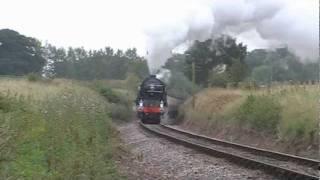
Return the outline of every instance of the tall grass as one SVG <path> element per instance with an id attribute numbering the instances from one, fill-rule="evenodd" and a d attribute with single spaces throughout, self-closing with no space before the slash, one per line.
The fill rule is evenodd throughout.
<path id="1" fill-rule="evenodd" d="M 261 135 L 281 144 L 286 144 L 289 149 L 293 144 L 298 145 L 300 149 L 304 150 L 312 148 L 316 151 L 318 142 L 318 135 L 319 131 L 318 122 L 318 111 L 319 89 L 317 86 L 285 86 L 259 90 L 251 90 L 207 89 L 197 94 L 195 102 L 195 107 L 192 106 L 192 100 L 190 99 L 184 103 L 180 110 L 184 119 L 183 126 L 196 126 L 201 132 L 217 132 L 220 134 L 226 132 L 231 136 L 241 136 L 242 132 L 248 132 Z"/>
<path id="2" fill-rule="evenodd" d="M 8 80 L 0 80 L 0 179 L 117 179 L 121 178 L 117 173 L 113 160 L 114 146 L 117 140 L 111 122 L 109 115 L 109 104 L 97 93 L 89 88 L 83 87 L 72 82 L 59 80 L 49 84 L 36 82 L 29 83 L 24 80 Z"/>
<path id="3" fill-rule="evenodd" d="M 110 87 L 110 84 L 102 81 L 98 81 L 93 83 L 90 87 L 93 89 L 110 102 L 110 106 L 109 107 L 110 111 L 110 115 L 114 121 L 115 122 L 127 121 L 131 120 L 131 117 L 133 113 L 132 105 L 133 103 L 133 96 L 131 88 L 123 87 L 122 88 L 118 87 L 115 89 Z"/>

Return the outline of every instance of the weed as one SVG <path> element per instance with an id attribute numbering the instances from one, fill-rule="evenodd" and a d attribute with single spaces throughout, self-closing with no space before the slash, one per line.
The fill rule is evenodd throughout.
<path id="1" fill-rule="evenodd" d="M 117 103 L 121 100 L 120 99 L 114 92 L 111 88 L 105 87 L 100 87 L 102 86 L 98 87 L 98 90 L 100 94 L 104 97 L 111 103 Z"/>
<path id="2" fill-rule="evenodd" d="M 52 83 L 44 85 L 38 82 L 30 83 L 20 80 L 0 81 L 2 93 L 8 93 L 1 96 L 1 107 L 5 107 L 6 111 L 0 110 L 0 179 L 108 179 L 119 179 L 120 177 L 117 173 L 116 168 L 112 159 L 114 152 L 115 135 L 109 115 L 109 104 L 99 94 L 92 90 L 67 81 L 62 81 L 58 84 Z M 17 91 L 17 89 L 22 89 L 22 91 Z M 7 86 L 8 90 L 3 89 Z M 16 89 L 11 87 L 20 87 Z"/>
<path id="3" fill-rule="evenodd" d="M 194 109 L 190 98 L 179 108 L 179 117 L 184 119 L 181 125 L 203 130 L 201 132 L 209 132 L 220 135 L 225 138 L 232 137 L 231 139 L 244 137 L 253 135 L 257 137 L 263 137 L 272 141 L 275 149 L 287 149 L 283 152 L 300 154 L 304 156 L 307 152 L 309 158 L 313 158 L 318 149 L 319 136 L 318 119 L 318 110 L 319 88 L 315 85 L 304 86 L 282 85 L 277 84 L 272 87 L 256 89 L 258 88 L 226 89 L 216 89 L 218 88 L 205 89 L 196 95 L 196 101 Z M 300 147 L 292 147 L 292 144 L 298 144 Z M 245 137 L 243 141 L 248 141 Z M 262 143 L 266 143 L 261 139 Z"/>
<path id="4" fill-rule="evenodd" d="M 35 73 L 31 73 L 27 75 L 27 80 L 31 82 L 35 82 L 41 80 L 41 77 L 37 74 Z"/>
<path id="5" fill-rule="evenodd" d="M 242 105 L 240 105 L 240 106 L 237 113 L 237 118 L 242 121 L 248 123 L 258 130 L 259 131 L 268 131 L 270 132 L 275 131 L 278 124 L 280 120 L 281 106 L 279 102 L 274 98 L 269 96 L 261 96 L 249 95 Z"/>

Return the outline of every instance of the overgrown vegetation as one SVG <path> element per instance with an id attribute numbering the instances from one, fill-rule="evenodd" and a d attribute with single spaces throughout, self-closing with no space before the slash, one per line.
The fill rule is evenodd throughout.
<path id="1" fill-rule="evenodd" d="M 93 83 L 89 83 L 89 86 L 93 88 L 96 91 L 108 101 L 110 102 L 110 115 L 115 122 L 119 120 L 122 121 L 129 121 L 131 118 L 133 114 L 132 104 L 135 97 L 135 88 L 133 87 L 137 87 L 136 83 L 138 83 L 135 78 L 129 77 L 125 80 L 121 80 L 105 81 L 96 81 Z"/>
<path id="2" fill-rule="evenodd" d="M 27 78 L 27 80 L 31 82 L 35 82 L 41 80 L 41 76 L 35 73 L 30 73 L 26 76 Z"/>
<path id="3" fill-rule="evenodd" d="M 117 143 L 116 135 L 109 116 L 110 104 L 94 91 L 87 88 L 68 81 L 55 81 L 49 84 L 44 84 L 40 82 L 29 83 L 24 80 L 15 80 L 9 79 L 0 81 L 0 174 L 0 179 L 120 179 L 112 159 L 114 154 L 114 149 Z"/>
<path id="4" fill-rule="evenodd" d="M 168 95 L 174 97 L 184 99 L 186 99 L 199 90 L 199 87 L 186 78 L 183 74 L 178 72 L 179 73 L 172 73 L 170 79 L 169 83 L 167 85 L 167 89 Z"/>
<path id="5" fill-rule="evenodd" d="M 195 100 L 195 107 L 193 107 L 192 97 L 180 108 L 180 118 L 183 118 L 182 126 L 200 131 L 202 133 L 213 134 L 232 141 L 238 140 L 242 143 L 261 146 L 265 148 L 269 148 L 299 155 L 315 158 L 315 152 L 318 152 L 318 135 L 319 131 L 318 126 L 318 115 L 317 111 L 319 95 L 319 89 L 315 86 L 310 85 L 308 86 L 280 86 L 269 89 L 254 90 L 241 90 L 237 89 L 233 90 L 225 89 L 207 89 L 197 94 Z"/>
<path id="6" fill-rule="evenodd" d="M 245 123 L 247 123 L 253 127 L 251 128 L 253 128 L 259 131 L 266 131 L 272 133 L 276 132 L 278 124 L 279 124 L 281 112 L 281 108 L 280 104 L 277 99 L 271 96 L 261 95 L 255 96 L 257 95 L 249 95 L 244 102 L 240 106 L 238 110 L 237 111 L 236 118 Z"/>

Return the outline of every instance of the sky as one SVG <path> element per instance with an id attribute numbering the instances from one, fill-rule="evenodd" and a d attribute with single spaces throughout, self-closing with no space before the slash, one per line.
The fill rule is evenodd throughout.
<path id="1" fill-rule="evenodd" d="M 136 47 L 139 54 L 148 56 L 150 62 L 156 67 L 160 66 L 170 54 L 175 47 L 187 42 L 197 39 L 202 40 L 224 33 L 237 37 L 238 41 L 248 45 L 249 50 L 257 48 L 267 48 L 287 44 L 299 54 L 303 56 L 313 56 L 318 55 L 319 23 L 319 10 L 318 0 L 27 0 L 0 0 L 0 29 L 7 28 L 15 30 L 27 36 L 34 37 L 44 42 L 48 42 L 59 47 L 63 46 L 84 47 L 88 49 L 98 49 L 107 46 L 123 49 Z"/>

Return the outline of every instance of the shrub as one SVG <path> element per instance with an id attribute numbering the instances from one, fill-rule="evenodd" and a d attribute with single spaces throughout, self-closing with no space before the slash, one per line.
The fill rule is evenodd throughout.
<path id="1" fill-rule="evenodd" d="M 105 87 L 100 86 L 98 90 L 99 93 L 104 97 L 111 103 L 118 103 L 120 100 L 119 96 L 114 92 L 111 88 Z"/>
<path id="2" fill-rule="evenodd" d="M 227 73 L 223 72 L 225 73 L 219 73 L 219 74 L 217 73 L 212 75 L 209 81 L 210 81 L 210 85 L 216 87 L 221 87 L 225 88 L 227 85 L 227 84 L 230 80 L 230 78 L 229 78 Z"/>
<path id="3" fill-rule="evenodd" d="M 114 90 L 110 88 L 104 84 L 100 82 L 96 82 L 94 89 L 95 90 L 101 95 L 106 98 L 108 102 L 112 103 L 109 110 L 111 118 L 116 121 L 121 120 L 125 121 L 129 120 L 132 114 L 131 98 L 129 97 L 128 92 L 127 90 L 122 89 L 118 89 Z"/>
<path id="4" fill-rule="evenodd" d="M 181 98 L 185 99 L 191 95 L 198 91 L 199 87 L 196 86 L 181 73 L 173 72 L 171 75 L 167 88 L 168 95 L 179 98 Z"/>
<path id="5" fill-rule="evenodd" d="M 122 104 L 114 104 L 110 106 L 110 115 L 113 120 L 117 120 L 128 121 L 130 118 L 132 114 L 131 108 Z"/>
<path id="6" fill-rule="evenodd" d="M 41 80 L 41 77 L 37 74 L 35 73 L 31 73 L 27 75 L 27 80 L 31 82 L 35 82 Z"/>
<path id="7" fill-rule="evenodd" d="M 275 131 L 280 119 L 281 110 L 281 106 L 279 102 L 274 98 L 269 96 L 259 96 L 249 95 L 243 104 L 241 104 L 238 110 L 237 114 L 237 118 L 242 121 L 247 123 L 252 126 L 258 130 L 273 131 Z"/>
<path id="8" fill-rule="evenodd" d="M 0 95 L 0 111 L 7 112 L 11 109 L 11 107 L 10 100 L 2 95 L 1 93 Z"/>

